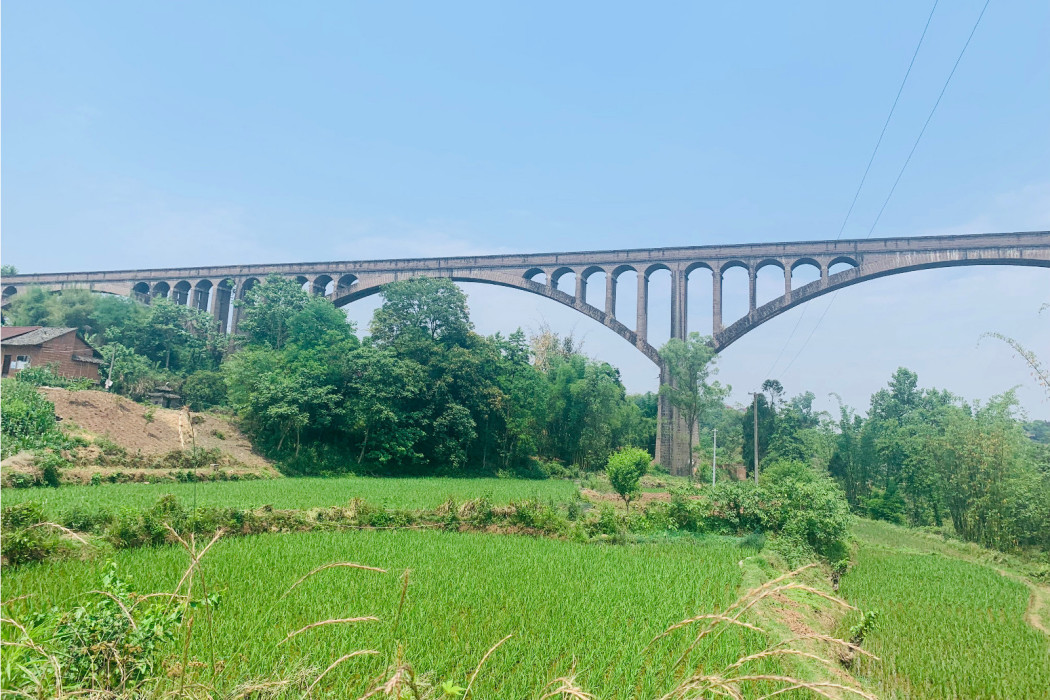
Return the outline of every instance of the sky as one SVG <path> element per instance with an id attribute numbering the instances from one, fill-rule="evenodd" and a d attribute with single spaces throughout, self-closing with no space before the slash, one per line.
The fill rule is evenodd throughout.
<path id="1" fill-rule="evenodd" d="M 854 211 L 844 219 L 934 3 L 911 0 L 874 3 L 561 3 L 6 2 L 0 27 L 1 258 L 24 272 L 40 272 L 670 246 L 1050 229 L 1050 3 L 1040 0 L 992 1 L 877 225 L 876 218 L 983 7 L 983 0 L 939 2 Z M 1050 403 L 1009 346 L 980 336 L 994 330 L 1015 338 L 1050 361 L 1050 282 L 1046 268 L 976 267 L 915 272 L 867 282 L 804 304 L 757 328 L 719 355 L 719 376 L 739 403 L 767 377 L 780 379 L 789 394 L 812 390 L 821 408 L 836 410 L 832 391 L 860 411 L 899 365 L 918 371 L 920 382 L 980 401 L 1015 386 L 1029 416 L 1050 419 Z M 618 366 L 629 391 L 656 390 L 657 368 L 612 331 L 555 302 L 514 290 L 465 284 L 476 328 L 483 333 L 549 328 L 582 339 L 586 353 Z M 659 278 L 651 291 L 650 341 L 658 345 L 668 336 L 669 294 Z M 727 278 L 726 321 L 746 310 L 746 281 Z M 707 288 L 697 282 L 691 293 L 691 329 L 704 331 Z M 364 333 L 377 297 L 347 306 L 348 315 Z M 772 295 L 776 281 L 760 280 L 760 294 Z"/>

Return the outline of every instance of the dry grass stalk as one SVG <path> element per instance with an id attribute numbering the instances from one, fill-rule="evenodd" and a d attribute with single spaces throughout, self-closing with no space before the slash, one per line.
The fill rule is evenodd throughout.
<path id="1" fill-rule="evenodd" d="M 49 527 L 60 531 L 87 546 L 94 547 L 92 543 L 75 532 L 65 527 L 52 522 L 41 522 L 30 526 L 28 529 L 32 529 L 40 527 Z"/>
<path id="2" fill-rule="evenodd" d="M 322 571 L 333 568 L 342 567 L 352 568 L 365 570 L 382 573 L 389 573 L 384 569 L 378 568 L 350 562 L 336 562 L 323 565 L 314 569 L 295 582 L 279 599 L 280 600 L 284 598 L 294 589 L 310 577 Z"/>
<path id="3" fill-rule="evenodd" d="M 588 693 L 578 686 L 576 679 L 576 664 L 574 659 L 573 665 L 568 674 L 554 679 L 543 688 L 544 693 L 539 700 L 548 700 L 551 698 L 568 698 L 572 700 L 596 700 L 595 696 Z"/>
<path id="4" fill-rule="evenodd" d="M 828 681 L 806 681 L 785 675 L 751 674 L 736 675 L 748 665 L 763 659 L 793 657 L 809 659 L 829 667 L 834 667 L 834 663 L 818 653 L 792 647 L 795 642 L 811 640 L 855 650 L 873 658 L 871 654 L 858 648 L 853 644 L 827 635 L 811 634 L 798 636 L 777 643 L 760 652 L 742 657 L 715 674 L 696 671 L 665 696 L 665 700 L 683 700 L 713 696 L 744 698 L 743 687 L 760 682 L 780 683 L 786 686 L 766 696 L 771 697 L 795 689 L 805 689 L 824 697 L 836 697 L 827 691 L 847 692 L 860 697 L 869 698 L 874 697 L 859 689 Z M 685 662 L 701 642 L 710 635 L 710 643 L 728 627 L 739 627 L 769 635 L 767 631 L 739 619 L 761 601 L 773 595 L 790 591 L 801 591 L 813 594 L 847 609 L 856 609 L 841 599 L 810 586 L 791 580 L 816 564 L 812 564 L 783 575 L 743 594 L 721 614 L 701 615 L 676 623 L 652 640 L 650 645 L 676 631 L 689 625 L 706 622 L 694 639 L 675 663 L 675 669 Z"/>
<path id="5" fill-rule="evenodd" d="M 485 653 L 472 674 L 469 680 L 465 691 L 462 697 L 462 700 L 466 700 L 469 695 L 472 686 L 480 670 L 485 662 L 494 651 L 514 635 L 509 634 L 494 645 Z"/>
<path id="6" fill-rule="evenodd" d="M 370 621 L 379 621 L 379 618 L 374 616 L 368 616 L 364 617 L 335 619 L 330 619 L 316 622 L 309 624 L 298 630 L 291 633 L 283 640 L 279 644 L 283 644 L 289 640 L 303 632 L 319 627 L 334 624 L 346 624 Z"/>
<path id="7" fill-rule="evenodd" d="M 315 686 L 332 670 L 342 663 L 354 657 L 361 655 L 375 655 L 379 653 L 374 650 L 360 650 L 344 655 L 330 665 L 319 675 L 315 679 L 306 690 L 303 697 L 309 696 Z"/>

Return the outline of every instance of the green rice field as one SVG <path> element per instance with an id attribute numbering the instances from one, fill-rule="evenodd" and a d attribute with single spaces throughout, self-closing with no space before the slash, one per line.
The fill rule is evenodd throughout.
<path id="1" fill-rule="evenodd" d="M 865 641 L 865 647 L 883 659 L 862 666 L 882 698 L 1050 698 L 1050 637 L 1024 622 L 1030 591 L 1025 585 L 983 564 L 969 562 L 938 552 L 934 541 L 888 525 L 861 521 L 856 529 L 860 542 L 855 567 L 842 579 L 840 595 L 865 610 L 877 609 L 882 615 L 878 625 Z"/>
<path id="2" fill-rule="evenodd" d="M 305 509 L 341 505 L 358 496 L 377 506 L 415 510 L 435 508 L 450 497 L 460 501 L 485 496 L 498 505 L 529 498 L 559 502 L 567 501 L 578 490 L 572 482 L 565 480 L 526 480 L 487 478 L 386 478 L 347 476 L 335 478 L 288 478 L 265 480 L 188 483 L 169 482 L 155 484 L 131 483 L 91 486 L 73 485 L 56 488 L 3 489 L 0 498 L 4 506 L 31 500 L 43 502 L 46 513 L 55 517 L 74 508 L 116 510 L 125 507 L 140 509 L 152 506 L 164 494 L 175 494 L 188 506 L 195 501 L 200 506 L 252 508 L 268 505 L 281 509 Z"/>
<path id="3" fill-rule="evenodd" d="M 688 639 L 677 635 L 647 651 L 645 646 L 669 625 L 697 613 L 717 611 L 736 599 L 741 578 L 739 559 L 753 553 L 727 541 L 684 538 L 653 545 L 607 546 L 514 536 L 417 531 L 263 535 L 220 541 L 206 557 L 205 570 L 208 588 L 224 594 L 215 617 L 214 643 L 198 625 L 192 653 L 204 660 L 212 643 L 225 664 L 223 687 L 228 690 L 247 678 L 290 673 L 304 664 L 321 670 L 345 652 L 375 648 L 381 656 L 353 659 L 325 680 L 329 692 L 340 697 L 365 689 L 393 657 L 401 573 L 410 569 L 407 598 L 396 638 L 403 642 L 405 658 L 437 684 L 452 679 L 462 686 L 486 650 L 509 633 L 514 635 L 488 659 L 471 694 L 478 698 L 536 698 L 545 684 L 576 666 L 581 684 L 602 698 L 656 697 L 671 687 L 667 670 Z M 33 596 L 13 604 L 19 617 L 52 605 L 68 608 L 97 588 L 105 561 L 35 564 L 4 573 L 4 597 Z M 188 563 L 186 554 L 173 546 L 120 551 L 114 556 L 122 576 L 131 576 L 141 592 L 171 590 Z M 732 631 L 719 638 L 708 658 L 720 668 L 745 652 L 759 651 L 765 643 L 753 633 Z M 334 568 L 314 576 L 281 601 L 281 595 L 302 575 L 321 564 L 347 560 L 389 569 L 389 574 Z M 287 644 L 278 645 L 288 633 L 317 620 L 376 615 L 380 622 L 330 626 L 306 632 Z M 777 666 L 768 662 L 762 669 L 776 672 Z"/>

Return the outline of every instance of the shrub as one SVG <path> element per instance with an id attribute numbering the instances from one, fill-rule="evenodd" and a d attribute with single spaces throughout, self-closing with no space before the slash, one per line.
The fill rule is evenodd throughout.
<path id="1" fill-rule="evenodd" d="M 208 371 L 202 370 L 189 375 L 182 384 L 182 395 L 186 403 L 192 411 L 201 411 L 211 407 L 225 405 L 227 396 L 227 387 L 222 373 L 217 371 Z"/>
<path id="2" fill-rule="evenodd" d="M 651 460 L 649 453 L 639 448 L 627 447 L 620 450 L 609 457 L 606 468 L 606 473 L 613 488 L 623 499 L 629 512 L 630 501 L 639 493 L 639 484 L 641 477 L 645 475 Z"/>
<path id="3" fill-rule="evenodd" d="M 6 379 L 2 381 L 0 405 L 0 431 L 2 435 L 2 454 L 4 458 L 23 450 L 43 447 L 51 443 L 60 441 L 61 437 L 57 431 L 54 405 L 38 392 L 32 384 Z"/>
<path id="4" fill-rule="evenodd" d="M 17 381 L 34 386 L 44 386 L 66 388 L 76 391 L 90 388 L 95 384 L 87 378 L 67 378 L 57 373 L 58 363 L 50 363 L 44 366 L 30 367 L 21 370 L 15 377 Z"/>

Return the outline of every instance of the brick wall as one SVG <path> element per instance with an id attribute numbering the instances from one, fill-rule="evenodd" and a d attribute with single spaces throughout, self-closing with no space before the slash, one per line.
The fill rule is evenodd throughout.
<path id="1" fill-rule="evenodd" d="M 46 342 L 38 346 L 30 346 L 4 345 L 2 349 L 5 356 L 10 355 L 12 364 L 19 355 L 29 356 L 31 367 L 42 367 L 52 363 L 58 365 L 55 369 L 57 374 L 71 378 L 87 378 L 95 382 L 99 381 L 99 365 L 92 363 L 72 360 L 74 354 L 83 357 L 93 357 L 93 351 L 74 331 Z M 8 376 L 17 375 L 17 370 L 11 369 Z"/>

